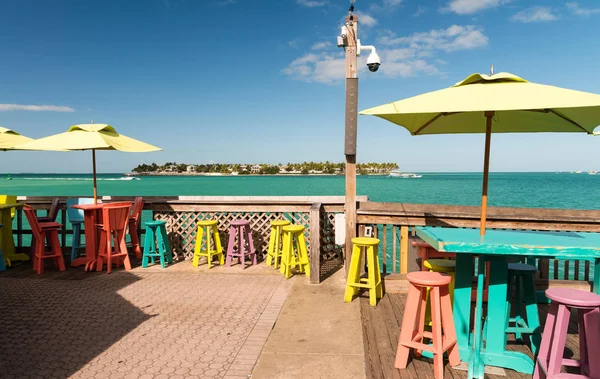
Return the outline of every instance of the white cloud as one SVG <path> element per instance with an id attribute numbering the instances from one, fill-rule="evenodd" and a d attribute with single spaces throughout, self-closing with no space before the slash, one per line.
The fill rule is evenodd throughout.
<path id="1" fill-rule="evenodd" d="M 568 2 L 567 1 L 566 6 L 574 15 L 581 16 L 589 16 L 593 14 L 597 14 L 600 13 L 600 8 L 581 8 L 577 2 Z"/>
<path id="2" fill-rule="evenodd" d="M 333 45 L 331 42 L 327 41 L 320 41 L 322 42 L 318 42 L 312 45 L 311 49 L 314 50 L 320 50 L 327 49 L 333 47 Z"/>
<path id="3" fill-rule="evenodd" d="M 328 4 L 328 0 L 296 0 L 297 4 L 307 7 L 311 8 L 324 6 Z"/>
<path id="4" fill-rule="evenodd" d="M 388 11 L 392 10 L 401 6 L 404 0 L 383 0 L 381 4 L 376 4 L 378 3 L 371 4 L 370 9 L 374 11 L 380 12 L 383 11 Z"/>
<path id="5" fill-rule="evenodd" d="M 397 37 L 393 32 L 388 31 L 377 39 L 379 44 L 391 46 L 406 45 L 412 48 L 425 51 L 439 50 L 443 50 L 447 52 L 472 49 L 480 47 L 486 46 L 488 42 L 488 37 L 483 34 L 483 29 L 472 25 L 461 26 L 459 25 L 453 25 L 446 29 L 442 29 L 432 30 L 428 32 L 418 32 L 406 37 Z"/>
<path id="6" fill-rule="evenodd" d="M 293 39 L 295 40 L 288 41 L 288 46 L 293 47 L 291 48 L 298 49 L 299 47 L 299 45 L 300 39 Z"/>
<path id="7" fill-rule="evenodd" d="M 513 0 L 450 0 L 446 6 L 440 10 L 450 12 L 462 15 L 472 14 L 491 8 L 495 8 L 501 5 L 508 3 Z"/>
<path id="8" fill-rule="evenodd" d="M 548 7 L 535 6 L 523 10 L 513 15 L 510 20 L 523 23 L 524 23 L 551 21 L 557 20 L 559 16 L 553 15 L 552 8 Z"/>
<path id="9" fill-rule="evenodd" d="M 0 104 L 0 111 L 34 111 L 38 112 L 41 111 L 64 112 L 75 112 L 75 109 L 66 106 L 44 105 L 32 105 L 10 104 Z"/>
<path id="10" fill-rule="evenodd" d="M 377 24 L 377 20 L 369 14 L 362 12 L 358 11 L 360 12 L 355 12 L 358 16 L 359 24 L 363 26 L 370 27 L 374 26 Z"/>
<path id="11" fill-rule="evenodd" d="M 446 64 L 445 60 L 438 59 L 437 54 L 470 49 L 486 46 L 489 40 L 483 33 L 483 29 L 470 25 L 463 26 L 453 25 L 448 28 L 413 34 L 405 37 L 399 37 L 390 31 L 379 37 L 378 42 L 378 51 L 382 62 L 379 72 L 380 76 L 389 77 L 408 77 L 420 75 L 444 75 L 437 67 Z M 343 51 L 333 52 L 319 50 L 325 43 L 320 42 L 313 45 L 313 51 L 305 54 L 291 62 L 282 72 L 294 79 L 309 82 L 315 82 L 329 84 L 339 83 L 345 76 L 345 59 Z M 367 54 L 363 54 L 359 59 L 358 64 L 359 71 L 366 70 L 366 64 Z"/>

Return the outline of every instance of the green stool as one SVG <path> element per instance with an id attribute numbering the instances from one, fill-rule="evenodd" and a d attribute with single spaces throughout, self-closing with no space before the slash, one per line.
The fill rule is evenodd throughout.
<path id="1" fill-rule="evenodd" d="M 146 268 L 150 262 L 155 263 L 155 258 L 159 257 L 162 268 L 166 268 L 166 261 L 170 264 L 173 262 L 171 250 L 166 230 L 166 221 L 160 221 L 156 220 L 154 221 L 149 221 L 145 223 L 146 226 L 144 247 L 142 259 L 142 267 Z"/>
<path id="2" fill-rule="evenodd" d="M 537 270 L 536 266 L 520 263 L 509 263 L 508 269 L 507 303 L 506 308 L 508 323 L 506 329 L 506 333 L 514 333 L 517 340 L 522 341 L 522 333 L 531 334 L 531 350 L 534 355 L 536 354 L 541 342 L 541 331 L 534 280 L 534 277 Z M 515 317 L 510 317 L 511 309 L 511 303 L 513 288 L 515 288 Z M 523 312 L 523 306 L 525 309 L 525 315 Z"/>

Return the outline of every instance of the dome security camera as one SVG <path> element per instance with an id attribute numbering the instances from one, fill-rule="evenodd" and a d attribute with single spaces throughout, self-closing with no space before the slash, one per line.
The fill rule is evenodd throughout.
<path id="1" fill-rule="evenodd" d="M 369 55 L 367 59 L 367 66 L 370 72 L 377 72 L 381 64 L 380 58 L 378 54 L 376 52 L 374 48 L 371 53 Z"/>

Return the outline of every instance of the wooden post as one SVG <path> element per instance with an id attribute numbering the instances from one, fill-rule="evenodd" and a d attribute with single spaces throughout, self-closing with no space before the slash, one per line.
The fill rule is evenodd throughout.
<path id="1" fill-rule="evenodd" d="M 95 149 L 92 149 L 93 172 L 93 190 L 94 204 L 97 204 L 97 188 L 96 169 L 96 160 Z"/>
<path id="2" fill-rule="evenodd" d="M 347 38 L 347 43 L 345 47 L 346 59 L 346 101 L 345 124 L 345 145 L 344 152 L 346 160 L 345 177 L 345 184 L 346 188 L 345 201 L 346 237 L 345 240 L 345 264 L 346 272 L 348 271 L 352 250 L 352 240 L 356 235 L 356 151 L 357 129 L 358 101 L 357 55 L 358 21 L 358 17 L 354 15 L 349 15 L 346 19 L 346 27 L 348 31 Z"/>
<path id="3" fill-rule="evenodd" d="M 320 270 L 321 264 L 320 260 L 321 254 L 321 246 L 320 242 L 321 234 L 321 213 L 322 203 L 313 203 L 310 210 L 309 222 L 310 230 L 310 261 L 309 259 L 310 267 L 310 284 L 320 284 Z"/>
<path id="4" fill-rule="evenodd" d="M 485 111 L 486 123 L 486 127 L 485 148 L 483 180 L 482 193 L 481 215 L 480 224 L 480 234 L 481 236 L 485 235 L 486 226 L 487 208 L 488 183 L 489 171 L 490 149 L 491 135 L 492 123 L 492 119 L 495 113 L 494 111 Z"/>
<path id="5" fill-rule="evenodd" d="M 400 274 L 408 274 L 408 260 L 409 238 L 409 230 L 408 226 L 401 226 L 400 229 Z"/>

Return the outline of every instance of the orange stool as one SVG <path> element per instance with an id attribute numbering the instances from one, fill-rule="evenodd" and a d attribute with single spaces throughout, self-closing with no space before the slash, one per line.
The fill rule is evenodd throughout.
<path id="1" fill-rule="evenodd" d="M 61 246 L 59 241 L 58 232 L 63 226 L 55 222 L 39 222 L 34 209 L 30 205 L 25 205 L 23 209 L 32 231 L 33 269 L 39 274 L 43 274 L 44 270 L 44 259 L 53 259 L 60 272 L 65 270 L 65 265 Z M 49 243 L 50 251 L 46 251 L 45 241 Z"/>
<path id="2" fill-rule="evenodd" d="M 443 366 L 444 352 L 448 352 L 449 363 L 453 366 L 460 364 L 460 360 L 450 298 L 448 288 L 452 278 L 448 275 L 435 272 L 420 272 L 410 272 L 406 277 L 409 282 L 409 291 L 405 306 L 405 312 L 403 317 L 395 363 L 396 368 L 403 369 L 407 366 L 410 349 L 415 349 L 416 357 L 420 356 L 421 351 L 424 350 L 432 353 L 434 362 L 434 374 L 436 379 L 443 378 L 444 367 Z M 424 331 L 427 293 L 428 286 L 430 290 L 430 300 L 432 321 L 431 332 Z M 428 345 L 423 342 L 425 338 L 432 340 L 432 345 Z"/>
<path id="3" fill-rule="evenodd" d="M 131 206 L 130 202 L 123 202 L 121 203 L 109 203 L 104 205 L 102 209 L 102 224 L 97 225 L 100 229 L 100 237 L 99 250 L 96 267 L 97 271 L 101 272 L 106 261 L 107 273 L 111 273 L 113 263 L 119 266 L 123 264 L 126 270 L 130 270 L 131 266 L 125 241 Z"/>

